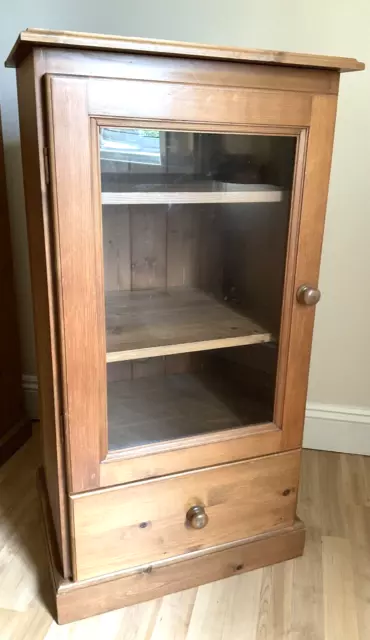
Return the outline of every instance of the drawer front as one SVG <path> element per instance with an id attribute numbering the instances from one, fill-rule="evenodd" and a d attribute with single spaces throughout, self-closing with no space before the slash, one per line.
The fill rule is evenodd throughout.
<path id="1" fill-rule="evenodd" d="M 74 578 L 79 580 L 158 561 L 243 539 L 292 524 L 294 518 L 299 474 L 299 450 L 257 459 L 214 467 L 116 487 L 91 493 L 76 495 L 71 498 L 75 573 Z M 185 514 L 194 506 L 202 506 L 209 519 L 204 528 L 196 529 L 188 521 Z"/>

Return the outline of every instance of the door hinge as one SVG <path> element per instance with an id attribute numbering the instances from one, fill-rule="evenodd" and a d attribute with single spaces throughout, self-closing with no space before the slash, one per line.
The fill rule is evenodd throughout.
<path id="1" fill-rule="evenodd" d="M 49 155 L 49 151 L 47 147 L 43 147 L 44 170 L 45 176 L 45 181 L 46 185 L 50 185 L 50 170 Z"/>
<path id="2" fill-rule="evenodd" d="M 67 417 L 65 413 L 61 413 L 60 416 L 59 426 L 60 442 L 62 450 L 62 459 L 64 459 L 64 465 L 67 465 L 68 452 L 67 437 L 66 431 L 67 427 Z"/>

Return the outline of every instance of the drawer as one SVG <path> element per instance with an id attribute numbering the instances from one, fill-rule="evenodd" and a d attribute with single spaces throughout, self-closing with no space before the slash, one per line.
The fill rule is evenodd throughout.
<path id="1" fill-rule="evenodd" d="M 93 492 L 71 496 L 75 578 L 80 580 L 166 559 L 243 539 L 292 524 L 294 518 L 299 474 L 299 451 L 286 453 L 143 481 Z M 202 510 L 189 521 L 188 510 L 198 505 L 205 510 L 208 521 L 204 528 L 193 528 L 204 523 Z"/>

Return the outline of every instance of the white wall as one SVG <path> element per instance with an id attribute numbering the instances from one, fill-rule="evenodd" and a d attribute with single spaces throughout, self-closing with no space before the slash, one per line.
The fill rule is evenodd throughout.
<path id="1" fill-rule="evenodd" d="M 253 0 L 189 0 L 177 3 L 173 0 L 98 1 L 44 0 L 14 0 L 6 3 L 6 12 L 1 12 L 0 35 L 0 60 L 6 57 L 19 31 L 28 26 L 174 39 L 228 45 L 318 53 L 356 57 L 370 66 L 370 3 L 366 0 L 270 0 L 258 3 Z M 370 407 L 370 340 L 368 336 L 370 321 L 370 251 L 368 247 L 370 235 L 370 200 L 368 194 L 370 183 L 370 94 L 369 71 L 342 75 L 332 174 L 320 281 L 323 297 L 317 312 L 310 380 L 309 400 L 321 406 Z M 5 132 L 6 156 L 23 351 L 23 366 L 25 374 L 33 374 L 35 370 L 30 289 L 22 188 L 15 80 L 15 71 L 0 68 L 0 92 Z"/>

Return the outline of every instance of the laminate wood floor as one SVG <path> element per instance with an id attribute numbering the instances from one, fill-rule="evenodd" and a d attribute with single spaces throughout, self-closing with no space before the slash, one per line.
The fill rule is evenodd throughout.
<path id="1" fill-rule="evenodd" d="M 149 640 L 366 640 L 370 639 L 370 458 L 304 450 L 298 515 L 305 521 L 307 528 L 307 542 L 304 556 L 298 559 L 224 580 L 157 600 L 60 627 L 53 620 L 48 610 L 50 590 L 39 505 L 35 485 L 35 470 L 38 464 L 37 441 L 35 435 L 0 471 L 0 640 L 57 640 L 62 639 Z"/>

